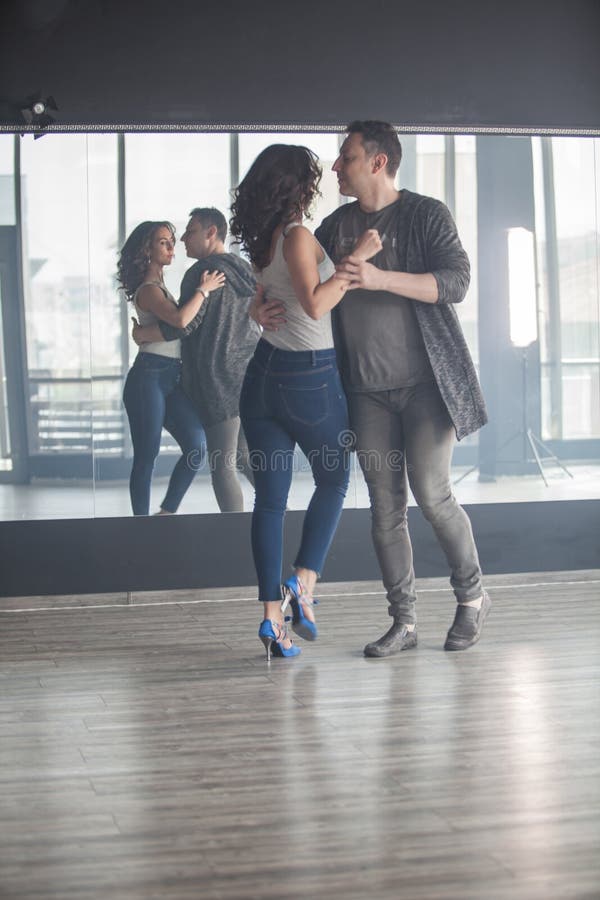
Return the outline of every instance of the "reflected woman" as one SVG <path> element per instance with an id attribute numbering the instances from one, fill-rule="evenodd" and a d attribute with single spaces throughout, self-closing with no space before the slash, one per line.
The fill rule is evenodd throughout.
<path id="1" fill-rule="evenodd" d="M 181 363 L 180 340 L 152 342 L 142 345 L 126 379 L 123 398 L 129 421 L 133 448 L 133 462 L 130 480 L 130 496 L 134 515 L 149 515 L 152 472 L 160 447 L 161 433 L 163 426 L 174 438 L 183 452 L 172 472 L 166 494 L 160 506 L 160 514 L 171 514 L 176 512 L 205 455 L 205 436 L 195 410 L 181 387 Z M 174 255 L 175 231 L 170 222 L 145 221 L 138 225 L 128 237 L 121 251 L 118 263 L 117 279 L 127 298 L 134 305 L 141 325 L 155 324 L 159 319 L 182 329 L 192 320 L 211 291 L 224 284 L 224 275 L 216 271 L 204 272 L 197 290 L 187 303 L 179 308 L 163 282 L 163 268 L 171 264 Z"/>
<path id="2" fill-rule="evenodd" d="M 303 146 L 271 145 L 258 156 L 235 192 L 230 229 L 251 259 L 260 286 L 254 304 L 272 299 L 280 301 L 285 309 L 284 320 L 276 331 L 265 331 L 249 364 L 241 393 L 240 412 L 255 479 L 255 502 L 251 530 L 253 555 L 258 578 L 259 599 L 264 605 L 264 617 L 258 633 L 269 655 L 292 657 L 300 652 L 286 633 L 283 612 L 291 604 L 293 630 L 307 641 L 317 637 L 313 605 L 313 590 L 323 566 L 340 517 L 348 482 L 349 463 L 347 406 L 338 371 L 332 333 L 330 311 L 343 297 L 349 284 L 335 275 L 335 267 L 303 221 L 318 191 L 321 172 L 316 156 Z M 283 521 L 291 482 L 296 444 L 306 454 L 316 486 L 305 515 L 301 540 L 291 577 L 282 585 Z M 381 248 L 377 232 L 369 232 L 361 238 L 355 251 L 369 259 Z"/>

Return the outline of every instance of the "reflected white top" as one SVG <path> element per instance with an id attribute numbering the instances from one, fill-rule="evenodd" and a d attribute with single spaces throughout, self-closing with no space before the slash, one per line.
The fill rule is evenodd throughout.
<path id="1" fill-rule="evenodd" d="M 160 341 L 145 343 L 139 347 L 139 353 L 151 353 L 171 358 L 181 358 L 181 341 L 177 339 L 170 341 Z M 166 298 L 176 306 L 176 302 L 164 284 L 158 281 L 150 281 L 142 283 L 135 292 L 133 300 L 140 325 L 156 325 L 161 321 L 154 313 L 142 309 L 138 306 L 137 299 L 138 293 L 142 287 L 148 284 L 157 285 L 163 292 Z"/>

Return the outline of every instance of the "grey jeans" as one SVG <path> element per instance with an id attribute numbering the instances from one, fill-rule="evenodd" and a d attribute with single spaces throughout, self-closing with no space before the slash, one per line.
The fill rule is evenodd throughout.
<path id="1" fill-rule="evenodd" d="M 243 494 L 237 472 L 242 472 L 250 483 L 254 485 L 254 476 L 249 463 L 248 448 L 239 417 L 235 417 L 205 428 L 209 464 L 213 488 L 221 512 L 234 512 L 243 511 Z"/>
<path id="2" fill-rule="evenodd" d="M 370 393 L 350 393 L 348 397 L 351 426 L 355 432 L 358 457 L 369 491 L 372 519 L 372 536 L 389 602 L 389 613 L 398 623 L 416 623 L 416 595 L 412 548 L 407 526 L 407 479 L 417 504 L 433 528 L 451 569 L 451 584 L 458 602 L 478 598 L 482 593 L 481 569 L 469 519 L 454 497 L 450 482 L 450 467 L 455 435 L 448 413 L 435 383 L 427 382 L 408 388 Z"/>

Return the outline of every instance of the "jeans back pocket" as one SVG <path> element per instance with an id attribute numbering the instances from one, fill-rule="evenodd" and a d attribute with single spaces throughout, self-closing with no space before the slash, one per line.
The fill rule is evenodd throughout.
<path id="1" fill-rule="evenodd" d="M 288 416 L 295 422 L 310 426 L 318 425 L 326 419 L 330 412 L 329 393 L 329 388 L 327 383 L 315 386 L 306 387 L 286 385 L 279 383 L 279 391 L 283 406 Z"/>

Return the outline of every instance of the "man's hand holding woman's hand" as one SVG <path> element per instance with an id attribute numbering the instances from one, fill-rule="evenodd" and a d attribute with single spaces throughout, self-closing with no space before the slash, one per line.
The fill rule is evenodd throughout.
<path id="1" fill-rule="evenodd" d="M 382 290 L 385 273 L 367 261 L 381 251 L 383 245 L 377 229 L 368 229 L 359 238 L 352 253 L 341 260 L 336 267 L 336 277 L 349 282 L 349 289 L 362 288 L 368 290 Z"/>

